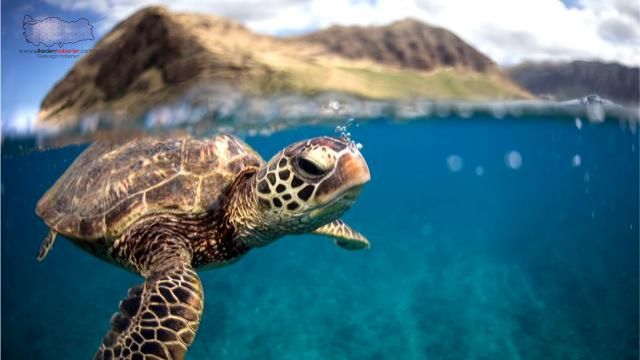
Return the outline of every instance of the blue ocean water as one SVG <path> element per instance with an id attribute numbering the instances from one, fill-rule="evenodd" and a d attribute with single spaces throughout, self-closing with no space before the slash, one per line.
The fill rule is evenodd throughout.
<path id="1" fill-rule="evenodd" d="M 615 121 L 576 127 L 573 120 L 548 118 L 500 119 L 471 117 L 402 123 L 384 120 L 367 122 L 351 130 L 370 166 L 373 179 L 344 219 L 371 239 L 372 250 L 352 253 L 338 248 L 329 240 L 313 236 L 292 236 L 251 252 L 235 265 L 200 273 L 205 290 L 205 315 L 188 359 L 634 359 L 638 358 L 639 234 L 639 136 Z M 47 228 L 33 212 L 38 199 L 85 147 L 75 146 L 23 155 L 2 153 L 2 359 L 90 359 L 109 327 L 109 319 L 130 287 L 142 281 L 138 277 L 94 258 L 61 238 L 43 263 L 36 262 L 35 255 Z M 334 133 L 332 128 L 319 126 L 282 131 L 268 136 L 246 139 L 265 159 L 295 140 Z"/>

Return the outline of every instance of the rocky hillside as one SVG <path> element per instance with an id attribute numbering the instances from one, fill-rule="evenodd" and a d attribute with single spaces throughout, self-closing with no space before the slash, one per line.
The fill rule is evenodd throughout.
<path id="1" fill-rule="evenodd" d="M 224 83 L 249 94 L 271 94 L 281 92 L 317 93 L 324 91 L 339 91 L 372 98 L 394 98 L 414 96 L 433 98 L 483 99 L 488 98 L 525 98 L 531 95 L 512 82 L 483 55 L 446 30 L 435 28 L 410 20 L 379 28 L 333 28 L 303 37 L 284 39 L 255 34 L 236 22 L 217 16 L 173 12 L 161 7 L 148 7 L 134 14 L 120 23 L 94 46 L 94 52 L 81 58 L 66 76 L 55 85 L 42 102 L 38 120 L 40 124 L 65 125 L 74 124 L 80 115 L 104 112 L 116 113 L 124 117 L 139 115 L 151 106 L 168 102 L 198 84 Z M 341 38 L 348 43 L 331 43 L 333 37 Z M 339 30 L 339 35 L 330 34 Z"/>
<path id="2" fill-rule="evenodd" d="M 453 67 L 464 68 L 479 72 L 485 72 L 495 69 L 495 65 L 489 58 L 466 43 L 453 33 L 445 29 L 431 26 L 413 19 L 406 19 L 383 27 L 334 26 L 296 39 L 322 45 L 330 52 L 351 59 L 367 59 L 378 63 L 396 67 L 427 71 L 444 67 Z"/>
<path id="3" fill-rule="evenodd" d="M 640 67 L 629 67 L 614 63 L 605 63 L 594 61 L 574 61 L 569 63 L 526 63 L 507 69 L 507 73 L 520 85 L 536 95 L 549 96 L 562 100 L 579 98 L 589 94 L 596 94 L 603 98 L 609 99 L 622 104 L 638 104 L 640 100 Z"/>

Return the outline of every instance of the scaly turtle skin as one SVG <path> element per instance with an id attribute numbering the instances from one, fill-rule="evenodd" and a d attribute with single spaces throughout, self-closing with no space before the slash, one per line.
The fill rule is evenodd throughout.
<path id="1" fill-rule="evenodd" d="M 58 233 L 100 258 L 140 274 L 145 278 L 144 284 L 132 288 L 111 321 L 111 329 L 104 338 L 95 359 L 183 359 L 197 332 L 204 304 L 202 287 L 195 270 L 224 265 L 236 261 L 253 248 L 264 246 L 287 234 L 314 233 L 334 237 L 337 244 L 346 249 L 368 248 L 369 244 L 365 237 L 351 229 L 338 218 L 355 202 L 362 186 L 371 179 L 366 162 L 354 145 L 341 139 L 321 137 L 289 145 L 266 163 L 245 143 L 231 135 L 219 135 L 211 139 L 175 138 L 142 138 L 119 144 L 97 142 L 84 151 L 38 203 L 36 212 L 51 229 L 40 249 L 37 260 L 42 260 L 52 247 Z"/>

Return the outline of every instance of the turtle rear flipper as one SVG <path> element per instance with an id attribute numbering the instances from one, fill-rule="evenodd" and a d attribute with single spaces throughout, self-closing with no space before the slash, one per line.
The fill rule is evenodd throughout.
<path id="1" fill-rule="evenodd" d="M 114 314 L 111 320 L 111 329 L 104 338 L 94 359 L 183 359 L 197 332 L 203 308 L 203 292 L 199 278 L 190 264 L 190 256 L 184 251 L 166 246 L 162 254 L 156 254 L 150 271 L 145 276 L 145 283 L 131 288 L 126 299 L 120 302 L 119 312 Z"/>
<path id="2" fill-rule="evenodd" d="M 321 235 L 333 237 L 336 245 L 348 250 L 353 250 L 370 249 L 370 244 L 365 236 L 354 230 L 340 219 L 338 219 L 316 229 L 311 233 Z"/>
<path id="3" fill-rule="evenodd" d="M 57 234 L 54 230 L 50 230 L 46 237 L 43 240 L 40 247 L 36 258 L 38 261 L 42 261 L 47 255 L 52 248 L 54 244 Z"/>

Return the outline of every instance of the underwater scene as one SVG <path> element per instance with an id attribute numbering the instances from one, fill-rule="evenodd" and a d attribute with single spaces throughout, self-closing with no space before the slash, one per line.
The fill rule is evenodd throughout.
<path id="1" fill-rule="evenodd" d="M 299 0 L 170 0 L 3 0 L 0 9 L 0 358 L 10 360 L 515 360 L 631 360 L 640 358 L 640 8 L 632 1 L 604 0 Z"/>
<path id="2" fill-rule="evenodd" d="M 638 357 L 638 133 L 616 120 L 598 124 L 557 118 L 497 119 L 489 117 L 449 118 L 399 123 L 389 119 L 358 123 L 349 128 L 369 166 L 372 178 L 343 220 L 368 237 L 372 249 L 350 252 L 316 235 L 287 236 L 269 246 L 253 250 L 234 265 L 201 272 L 206 304 L 199 332 L 188 356 L 192 359 L 633 359 Z M 108 321 L 128 288 L 141 282 L 139 277 L 96 259 L 64 239 L 59 239 L 45 261 L 38 263 L 34 257 L 47 228 L 34 212 L 35 203 L 86 146 L 82 146 L 2 156 L 2 309 L 3 357 L 14 359 L 83 359 L 94 352 L 109 326 Z M 266 159 L 297 140 L 318 136 L 336 136 L 332 126 L 308 126 L 245 140 Z"/>

